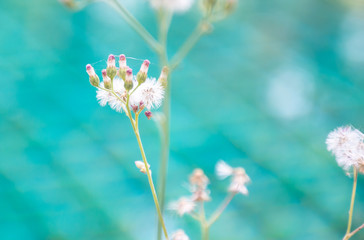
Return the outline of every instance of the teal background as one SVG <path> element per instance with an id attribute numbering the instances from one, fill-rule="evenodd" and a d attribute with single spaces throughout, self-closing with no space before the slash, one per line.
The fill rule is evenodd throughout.
<path id="1" fill-rule="evenodd" d="M 298 1 L 283 0 L 263 1 L 248 0 L 239 2 L 239 7 L 229 19 L 216 24 L 213 32 L 202 39 L 173 74 L 172 95 L 171 155 L 167 187 L 167 202 L 188 194 L 185 187 L 188 176 L 195 167 L 203 168 L 212 181 L 210 187 L 213 201 L 207 204 L 207 212 L 211 213 L 225 197 L 228 181 L 218 181 L 214 175 L 214 164 L 222 158 L 233 166 L 243 166 L 252 180 L 249 197 L 237 196 L 211 230 L 211 239 L 242 240 L 283 240 L 342 239 L 346 226 L 352 182 L 337 165 L 334 159 L 326 150 L 325 139 L 329 131 L 340 125 L 351 124 L 364 131 L 364 70 L 364 14 L 362 1 L 317 1 L 312 0 Z M 159 76 L 158 59 L 131 28 L 109 7 L 102 3 L 96 3 L 79 12 L 70 12 L 57 1 L 35 0 L 0 0 L 0 7 L 0 236 L 1 240 L 28 239 L 121 239 L 130 240 L 155 239 L 155 210 L 145 177 L 138 172 L 133 162 L 140 157 L 135 138 L 126 117 L 98 104 L 95 98 L 95 89 L 90 86 L 85 69 L 86 63 L 92 63 L 98 72 L 105 67 L 107 55 L 124 53 L 129 57 L 152 60 L 151 75 Z M 169 54 L 174 53 L 193 28 L 198 18 L 198 11 L 196 7 L 186 15 L 178 15 L 173 20 L 169 37 Z M 141 133 L 153 172 L 156 177 L 159 152 L 158 133 L 154 123 L 143 118 L 141 122 Z M 152 33 L 156 34 L 155 16 L 145 1 L 124 1 L 125 5 Z M 199 239 L 199 227 L 190 217 L 181 218 L 168 211 L 166 215 L 167 226 L 170 231 L 183 227 L 192 240 Z M 353 223 L 355 228 L 364 222 L 364 204 L 363 177 L 360 176 Z M 128 63 L 135 69 L 139 68 L 141 61 L 129 59 Z M 351 239 L 364 239 L 364 231 Z"/>

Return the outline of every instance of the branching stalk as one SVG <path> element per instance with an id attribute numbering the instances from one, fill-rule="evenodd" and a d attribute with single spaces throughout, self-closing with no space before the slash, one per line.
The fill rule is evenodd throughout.
<path id="1" fill-rule="evenodd" d="M 350 206 L 349 215 L 347 229 L 346 233 L 343 239 L 344 240 L 348 240 L 352 235 L 350 234 L 352 221 L 353 212 L 355 199 L 356 190 L 357 182 L 358 173 L 356 168 L 354 166 L 353 187 L 352 191 L 351 202 Z M 358 232 L 360 230 L 359 228 Z"/>

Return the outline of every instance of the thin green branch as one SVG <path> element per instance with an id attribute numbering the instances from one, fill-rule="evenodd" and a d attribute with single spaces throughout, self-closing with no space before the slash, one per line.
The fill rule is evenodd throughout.
<path id="1" fill-rule="evenodd" d="M 110 4 L 124 19 L 145 41 L 156 53 L 160 52 L 162 48 L 160 43 L 156 40 L 132 14 L 117 0 L 103 0 L 106 2 Z"/>
<path id="2" fill-rule="evenodd" d="M 236 194 L 237 193 L 230 193 L 230 194 L 226 196 L 226 197 L 219 207 L 212 215 L 206 224 L 210 227 L 221 215 L 233 198 Z"/>
<path id="3" fill-rule="evenodd" d="M 356 168 L 354 166 L 353 186 L 351 198 L 351 200 L 349 214 L 347 229 L 346 233 L 343 239 L 346 240 L 350 238 L 351 237 L 350 234 L 352 221 L 353 211 L 355 199 L 356 190 L 357 182 L 358 173 Z"/>

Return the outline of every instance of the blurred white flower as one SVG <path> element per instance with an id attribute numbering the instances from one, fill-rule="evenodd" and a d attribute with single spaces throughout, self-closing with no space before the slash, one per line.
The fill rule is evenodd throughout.
<path id="1" fill-rule="evenodd" d="M 176 201 L 169 204 L 169 209 L 175 211 L 181 216 L 182 216 L 187 213 L 187 214 L 192 212 L 194 209 L 196 205 L 190 198 L 184 197 L 182 197 Z"/>
<path id="2" fill-rule="evenodd" d="M 171 239 L 172 240 L 189 240 L 189 238 L 185 233 L 183 230 L 178 230 L 172 234 Z"/>
<path id="3" fill-rule="evenodd" d="M 233 168 L 227 164 L 227 163 L 222 160 L 220 160 L 216 165 L 215 169 L 216 175 L 217 175 L 219 179 L 224 179 L 232 175 L 233 173 Z"/>
<path id="4" fill-rule="evenodd" d="M 227 163 L 222 160 L 218 160 L 220 161 L 216 164 L 215 171 L 216 169 L 216 174 L 220 179 L 224 179 L 230 176 L 232 176 L 231 182 L 229 186 L 228 191 L 234 193 L 240 193 L 244 195 L 248 195 L 248 189 L 246 188 L 246 184 L 250 183 L 250 179 L 248 175 L 246 174 L 245 169 L 241 167 L 233 168 L 227 164 Z"/>
<path id="5" fill-rule="evenodd" d="M 171 12 L 176 12 L 180 13 L 185 12 L 190 9 L 194 2 L 194 0 L 150 0 L 150 3 L 153 8 L 157 10 L 162 9 L 164 9 Z"/>
<path id="6" fill-rule="evenodd" d="M 248 195 L 248 189 L 246 188 L 246 184 L 250 183 L 251 181 L 249 177 L 246 173 L 244 168 L 239 167 L 234 169 L 234 173 L 233 174 L 231 183 L 228 190 L 233 193 L 240 193 L 244 195 Z"/>
<path id="7" fill-rule="evenodd" d="M 364 165 L 364 134 L 358 130 L 350 126 L 343 126 L 345 127 L 340 127 L 329 133 L 329 134 L 326 140 L 327 147 L 328 151 L 331 151 L 335 156 L 337 162 L 339 166 L 343 168 L 345 171 L 349 171 L 353 167 L 357 167 L 360 171 Z"/>

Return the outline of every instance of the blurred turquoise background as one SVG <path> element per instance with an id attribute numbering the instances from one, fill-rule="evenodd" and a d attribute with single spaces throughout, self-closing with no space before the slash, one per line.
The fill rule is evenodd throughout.
<path id="1" fill-rule="evenodd" d="M 352 180 L 346 176 L 326 150 L 325 139 L 330 130 L 344 124 L 351 124 L 364 131 L 364 1 L 339 1 L 241 0 L 238 8 L 228 20 L 217 23 L 213 32 L 203 38 L 173 74 L 171 152 L 167 189 L 167 200 L 172 201 L 188 193 L 185 187 L 188 176 L 195 167 L 202 167 L 210 178 L 213 201 L 207 204 L 207 210 L 210 214 L 225 196 L 228 181 L 218 181 L 214 176 L 214 164 L 222 158 L 233 166 L 243 166 L 252 179 L 249 197 L 237 196 L 211 230 L 211 240 L 286 240 L 341 239 L 345 231 L 351 191 Z M 141 157 L 127 118 L 107 108 L 99 107 L 95 97 L 95 89 L 90 86 L 85 69 L 86 63 L 92 63 L 98 72 L 105 67 L 107 55 L 124 53 L 129 57 L 152 60 L 151 75 L 159 75 L 158 59 L 117 13 L 103 3 L 96 3 L 79 12 L 70 12 L 57 1 L 43 0 L 0 0 L 0 15 L 0 236 L 2 240 L 108 239 L 143 240 L 155 239 L 155 210 L 145 177 L 138 172 L 133 162 Z M 198 18 L 198 11 L 196 7 L 186 15 L 174 17 L 169 38 L 169 52 L 173 54 L 193 28 Z M 143 118 L 141 132 L 148 157 L 156 177 L 159 154 L 158 133 L 154 123 Z M 121 1 L 155 36 L 156 32 L 155 17 L 147 2 L 142 0 Z M 184 228 L 192 240 L 199 239 L 199 227 L 192 219 L 179 217 L 167 211 L 167 226 L 170 231 Z M 364 222 L 364 178 L 360 176 L 353 223 L 356 228 Z M 128 63 L 135 69 L 139 68 L 141 61 L 128 59 Z M 360 232 L 353 240 L 364 239 L 364 232 Z"/>

